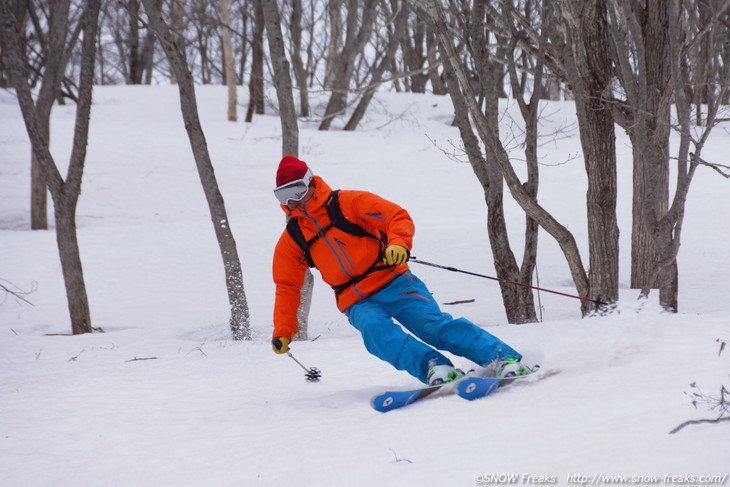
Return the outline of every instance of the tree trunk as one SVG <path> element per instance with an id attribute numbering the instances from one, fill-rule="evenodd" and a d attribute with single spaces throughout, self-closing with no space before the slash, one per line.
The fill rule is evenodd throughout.
<path id="1" fill-rule="evenodd" d="M 402 23 L 400 32 L 404 33 L 404 37 L 401 40 L 403 51 L 403 59 L 407 71 L 413 74 L 409 75 L 410 83 L 410 90 L 414 93 L 425 93 L 425 89 L 429 78 L 427 73 L 422 72 L 424 64 L 428 61 L 423 47 L 426 35 L 426 26 L 424 22 L 416 16 L 411 15 L 411 9 L 404 4 L 400 17 L 396 20 Z M 409 25 L 410 18 L 414 18 L 413 31 L 411 35 Z"/>
<path id="2" fill-rule="evenodd" d="M 155 39 L 153 33 L 147 30 L 142 52 L 142 67 L 144 75 L 142 82 L 146 85 L 151 85 L 154 67 L 154 53 L 155 51 L 154 46 Z"/>
<path id="3" fill-rule="evenodd" d="M 94 76 L 96 38 L 101 0 L 87 0 L 84 5 L 80 25 L 84 31 L 81 59 L 81 71 L 79 85 L 79 101 L 77 106 L 73 145 L 65 182 L 62 177 L 49 150 L 47 134 L 34 105 L 28 81 L 28 73 L 18 41 L 17 26 L 6 2 L 0 2 L 0 24 L 6 44 L 6 59 L 13 77 L 13 83 L 32 147 L 54 201 L 57 241 L 66 291 L 73 334 L 93 332 L 76 231 L 75 220 L 76 206 L 80 192 L 88 139 L 89 119 L 92 101 L 92 87 Z"/>
<path id="4" fill-rule="evenodd" d="M 342 40 L 343 30 L 341 16 L 344 4 L 344 0 L 329 0 L 326 4 L 326 13 L 329 26 L 329 35 L 326 46 L 324 76 L 322 86 L 326 89 L 331 89 L 334 77 L 334 73 L 338 63 L 338 54 L 341 47 L 344 44 Z"/>
<path id="5" fill-rule="evenodd" d="M 651 137 L 655 143 L 649 142 L 644 138 L 636 134 L 635 126 L 626 129 L 632 142 L 634 167 L 632 211 L 631 266 L 631 287 L 635 289 L 649 288 L 658 289 L 668 276 L 663 276 L 650 283 L 660 255 L 655 236 L 658 220 L 664 216 L 668 210 L 669 160 L 669 115 L 667 110 L 665 119 L 659 123 L 664 124 L 664 129 L 656 126 L 664 135 L 655 132 Z M 650 111 L 646 114 L 656 114 L 656 111 Z M 659 139 L 665 139 L 662 145 Z"/>
<path id="6" fill-rule="evenodd" d="M 293 340 L 299 341 L 308 340 L 309 336 L 308 331 L 308 319 L 312 300 L 314 279 L 311 270 L 306 270 L 304 282 L 300 292 L 300 304 L 297 312 L 298 330 Z"/>
<path id="7" fill-rule="evenodd" d="M 446 85 L 455 108 L 455 122 L 459 129 L 468 157 L 476 176 L 483 188 L 488 211 L 487 216 L 487 229 L 495 268 L 498 278 L 529 285 L 532 283 L 532 273 L 535 264 L 537 227 L 533 220 L 528 217 L 526 231 L 526 243 L 523 261 L 526 271 L 521 273 L 509 241 L 504 213 L 503 198 L 504 179 L 493 148 L 486 147 L 486 157 L 482 156 L 477 138 L 474 134 L 469 119 L 469 109 L 459 89 L 458 80 L 451 62 L 444 62 L 443 66 L 447 81 Z M 472 28 L 464 33 L 468 38 L 468 44 L 472 46 L 470 54 L 475 65 L 480 66 L 479 77 L 480 91 L 486 93 L 487 106 L 483 116 L 487 118 L 490 125 L 497 128 L 499 121 L 498 97 L 501 90 L 496 89 L 495 78 L 502 75 L 490 68 L 496 63 L 490 63 L 485 46 L 487 41 L 484 32 L 483 22 L 485 13 L 481 5 L 475 3 L 469 18 Z M 525 323 L 537 321 L 532 290 L 522 287 L 500 282 L 500 289 L 508 323 Z M 442 58 L 445 50 L 442 46 Z"/>
<path id="8" fill-rule="evenodd" d="M 47 204 L 47 187 L 40 164 L 34 152 L 31 155 L 31 204 L 30 221 L 32 230 L 48 230 Z M 45 140 L 49 140 L 49 136 L 46 132 Z"/>
<path id="9" fill-rule="evenodd" d="M 630 114 L 623 126 L 629 135 L 632 143 L 634 167 L 632 213 L 631 287 L 640 289 L 653 288 L 664 288 L 672 294 L 677 285 L 676 261 L 657 276 L 655 271 L 667 246 L 671 246 L 671 227 L 667 228 L 659 224 L 669 210 L 669 150 L 671 94 L 671 78 L 668 30 L 668 2 L 648 2 L 645 8 L 636 7 L 629 10 L 622 5 L 624 15 L 631 19 L 628 23 L 634 38 L 633 46 L 642 53 L 638 58 L 641 64 L 635 69 L 631 69 L 636 61 L 631 60 L 618 25 L 614 26 L 614 36 L 622 67 L 622 85 L 627 87 L 626 93 Z M 676 309 L 676 302 L 668 308 Z"/>
<path id="10" fill-rule="evenodd" d="M 254 16 L 254 24 L 252 46 L 252 54 L 251 71 L 249 83 L 249 101 L 245 122 L 251 122 L 253 117 L 254 112 L 258 114 L 264 114 L 264 86 L 263 73 L 264 63 L 263 40 L 265 25 L 264 15 L 261 0 L 253 0 Z"/>
<path id="11" fill-rule="evenodd" d="M 75 201 L 69 203 L 68 198 L 63 197 L 54 202 L 56 229 L 56 237 L 71 320 L 73 334 L 79 334 L 92 332 L 92 326 L 81 260 L 76 228 Z"/>
<path id="12" fill-rule="evenodd" d="M 675 105 L 680 137 L 677 153 L 676 186 L 671 204 L 666 212 L 657 220 L 653 230 L 654 242 L 658 257 L 653 273 L 646 281 L 641 294 L 648 295 L 651 286 L 664 272 L 665 276 L 660 285 L 660 304 L 664 309 L 674 312 L 678 311 L 678 285 L 677 256 L 679 252 L 687 195 L 697 167 L 703 163 L 701 153 L 717 120 L 718 107 L 729 90 L 729 70 L 725 65 L 723 73 L 717 73 L 716 85 L 706 91 L 706 115 L 703 131 L 699 133 L 692 130 L 691 115 L 692 99 L 688 91 L 691 82 L 688 73 L 696 67 L 686 65 L 687 53 L 691 46 L 697 44 L 698 36 L 727 28 L 718 21 L 730 8 L 727 3 L 717 10 L 712 18 L 697 26 L 696 30 L 682 30 L 680 19 L 693 16 L 681 10 L 694 8 L 677 0 L 671 0 L 665 4 L 649 4 L 642 18 L 646 19 L 646 39 L 656 48 L 651 50 L 651 63 L 657 62 L 656 68 L 644 70 L 654 76 L 667 76 L 663 68 L 668 68 L 671 74 L 671 95 L 667 94 L 665 102 L 672 96 Z M 662 56 L 669 66 L 662 66 L 661 60 Z M 657 112 L 662 113 L 663 102 Z M 650 85 L 655 89 L 657 85 Z"/>
<path id="13" fill-rule="evenodd" d="M 452 38 L 441 8 L 434 0 L 416 0 L 415 3 L 422 7 L 431 20 L 440 43 L 442 64 L 450 63 L 450 69 L 453 69 L 459 83 L 459 88 L 475 129 L 487 148 L 492 151 L 513 197 L 527 215 L 532 218 L 556 240 L 564 254 L 579 295 L 588 301 L 589 285 L 575 239 L 571 233 L 537 202 L 524 187 L 511 164 L 509 156 L 499 138 L 499 127 L 493 125 L 486 119 L 476 98 L 468 76 L 458 62 L 459 57 L 451 42 Z M 587 311 L 587 306 L 583 305 L 583 312 Z"/>
<path id="14" fill-rule="evenodd" d="M 282 130 L 282 154 L 298 156 L 298 128 L 295 103 L 294 104 L 290 74 L 290 67 L 286 57 L 284 43 L 282 34 L 280 17 L 276 0 L 262 0 L 271 61 L 274 69 L 274 82 L 277 94 Z"/>
<path id="15" fill-rule="evenodd" d="M 587 205 L 590 269 L 589 270 L 590 296 L 608 303 L 618 300 L 618 228 L 616 212 L 617 186 L 614 121 L 609 100 L 612 63 L 611 57 L 605 51 L 610 42 L 606 20 L 606 0 L 598 0 L 586 3 L 581 0 L 566 0 L 561 4 L 568 51 L 565 56 L 575 100 L 581 142 L 588 180 Z"/>
<path id="16" fill-rule="evenodd" d="M 238 66 L 238 78 L 243 83 L 245 79 L 245 72 L 247 68 L 248 54 L 247 42 L 241 42 L 241 54 Z M 244 4 L 239 7 L 239 11 L 241 19 L 241 30 L 240 35 L 243 39 L 247 39 L 249 36 L 248 31 L 249 19 L 249 15 L 247 11 L 247 5 Z"/>
<path id="17" fill-rule="evenodd" d="M 285 48 L 281 31 L 281 21 L 276 0 L 262 0 L 270 52 L 270 56 L 274 69 L 275 83 L 282 127 L 282 154 L 298 157 L 298 126 L 292 90 L 292 84 L 289 72 L 289 64 L 285 55 Z M 297 314 L 299 328 L 295 340 L 306 340 L 308 336 L 308 317 L 311 304 L 313 287 L 313 274 L 308 270 L 305 275 L 305 280 L 300 293 L 300 304 Z"/>
<path id="18" fill-rule="evenodd" d="M 673 226 L 663 224 L 669 210 L 670 113 L 672 101 L 670 39 L 668 34 L 669 20 L 669 2 L 648 2 L 643 6 L 614 3 L 609 4 L 610 36 L 616 54 L 618 79 L 625 94 L 626 102 L 615 106 L 616 118 L 631 139 L 633 155 L 633 183 L 631 257 L 631 287 L 646 290 L 661 287 L 660 295 L 674 295 L 673 301 L 666 308 L 676 310 L 677 269 L 676 262 L 665 263 L 660 273 L 659 267 L 672 243 Z"/>
<path id="19" fill-rule="evenodd" d="M 179 89 L 182 114 L 203 189 L 205 194 L 223 262 L 229 301 L 231 307 L 230 326 L 233 339 L 238 340 L 251 338 L 249 311 L 244 290 L 242 270 L 235 242 L 227 215 L 223 198 L 218 186 L 206 141 L 199 119 L 193 79 L 186 63 L 182 47 L 163 19 L 160 0 L 144 0 L 151 27 L 162 44 Z"/>
<path id="20" fill-rule="evenodd" d="M 431 83 L 433 95 L 443 95 L 447 94 L 447 89 L 445 86 L 443 78 L 439 73 L 437 67 L 440 63 L 437 58 L 438 44 L 435 36 L 431 28 L 427 26 L 426 40 L 427 46 L 427 60 L 429 69 L 428 74 Z"/>
<path id="21" fill-rule="evenodd" d="M 392 66 L 398 46 L 398 43 L 391 32 L 389 36 L 388 46 L 383 56 L 373 71 L 370 80 L 370 85 L 365 91 L 356 108 L 344 128 L 345 131 L 354 131 L 357 127 L 364 116 L 368 107 L 378 88 L 381 82 L 382 77 L 388 66 Z"/>
<path id="22" fill-rule="evenodd" d="M 229 4 L 229 0 L 220 0 L 219 7 L 222 24 L 222 38 L 225 68 L 225 80 L 228 90 L 227 117 L 228 121 L 237 121 L 237 96 L 236 75 L 232 44 L 232 38 L 230 25 Z"/>
<path id="23" fill-rule="evenodd" d="M 345 45 L 338 55 L 334 70 L 332 85 L 332 93 L 328 102 L 323 119 L 319 126 L 319 130 L 328 130 L 335 117 L 344 113 L 347 105 L 347 96 L 355 65 L 356 56 L 361 53 L 370 37 L 377 4 L 377 0 L 367 0 L 363 6 L 361 18 L 358 29 L 358 19 L 359 9 L 357 0 L 348 0 L 348 12 L 347 29 Z"/>
<path id="24" fill-rule="evenodd" d="M 126 8 L 129 10 L 129 17 L 128 22 L 129 28 L 127 36 L 127 44 L 129 71 L 129 78 L 126 83 L 136 85 L 141 84 L 144 70 L 144 65 L 141 57 L 138 18 L 140 7 L 139 0 L 128 0 Z"/>
<path id="25" fill-rule="evenodd" d="M 61 86 L 68 59 L 68 53 L 66 49 L 66 38 L 68 34 L 68 22 L 70 6 L 70 0 L 63 0 L 50 5 L 50 22 L 48 36 L 42 47 L 46 60 L 43 73 L 41 87 L 35 105 L 36 115 L 42 135 L 50 144 L 50 118 L 53 106 L 61 90 Z M 43 230 L 48 229 L 47 205 L 47 186 L 39 161 L 33 152 L 31 156 L 31 230 Z M 72 48 L 73 42 L 68 49 Z"/>
<path id="26" fill-rule="evenodd" d="M 307 71 L 302 60 L 302 47 L 301 40 L 302 28 L 301 24 L 302 14 L 302 4 L 301 0 L 292 0 L 291 29 L 292 46 L 291 55 L 297 87 L 299 91 L 300 107 L 299 115 L 303 117 L 309 117 L 310 111 L 309 99 L 307 81 Z"/>

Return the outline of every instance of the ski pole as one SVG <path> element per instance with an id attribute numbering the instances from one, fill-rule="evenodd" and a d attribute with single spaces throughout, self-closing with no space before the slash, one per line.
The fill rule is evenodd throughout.
<path id="1" fill-rule="evenodd" d="M 462 273 L 474 276 L 493 280 L 504 283 L 542 291 L 595 303 L 597 309 L 601 306 L 605 306 L 608 304 L 596 299 L 592 299 L 575 295 L 560 292 L 535 286 L 533 286 L 516 282 L 505 279 L 494 277 L 446 266 L 423 261 L 411 256 L 408 262 L 413 262 L 424 265 L 442 269 L 454 272 Z"/>
<path id="2" fill-rule="evenodd" d="M 292 353 L 288 351 L 287 354 L 290 357 L 306 372 L 305 376 L 307 380 L 311 382 L 315 382 L 319 381 L 322 375 L 320 371 L 316 367 L 308 368 L 306 367 L 294 357 Z"/>

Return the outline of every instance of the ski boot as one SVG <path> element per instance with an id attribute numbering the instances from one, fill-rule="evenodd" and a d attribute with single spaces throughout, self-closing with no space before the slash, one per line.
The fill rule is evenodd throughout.
<path id="1" fill-rule="evenodd" d="M 462 370 L 458 369 L 451 365 L 435 365 L 430 368 L 427 375 L 427 383 L 429 386 L 438 385 L 462 378 L 465 374 Z"/>
<path id="2" fill-rule="evenodd" d="M 504 378 L 520 376 L 529 374 L 533 372 L 533 370 L 522 364 L 518 358 L 506 358 L 498 364 L 498 371 L 496 376 L 499 378 Z"/>

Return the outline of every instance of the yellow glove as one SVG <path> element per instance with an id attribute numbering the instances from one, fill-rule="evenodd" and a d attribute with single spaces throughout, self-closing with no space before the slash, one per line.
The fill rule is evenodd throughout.
<path id="1" fill-rule="evenodd" d="M 282 354 L 287 353 L 289 349 L 290 339 L 283 337 L 273 337 L 272 340 L 272 348 L 274 352 L 278 354 Z"/>
<path id="2" fill-rule="evenodd" d="M 409 258 L 409 254 L 407 249 L 399 245 L 389 245 L 385 249 L 383 261 L 388 265 L 400 265 L 406 262 Z"/>

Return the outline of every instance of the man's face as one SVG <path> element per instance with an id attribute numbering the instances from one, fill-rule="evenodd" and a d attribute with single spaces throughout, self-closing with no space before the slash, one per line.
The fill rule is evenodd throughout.
<path id="1" fill-rule="evenodd" d="M 308 200 L 312 197 L 315 189 L 314 187 L 309 187 L 308 191 L 303 198 L 297 201 L 291 201 L 286 205 L 289 210 L 292 211 L 301 206 L 304 206 Z"/>

